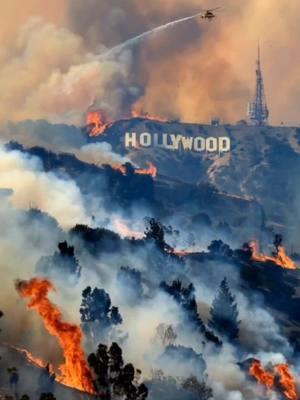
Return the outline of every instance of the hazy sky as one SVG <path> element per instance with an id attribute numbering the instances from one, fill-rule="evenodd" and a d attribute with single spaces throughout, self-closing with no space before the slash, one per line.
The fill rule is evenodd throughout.
<path id="1" fill-rule="evenodd" d="M 0 30 L 0 83 L 1 121 L 43 118 L 54 121 L 80 124 L 87 108 L 92 105 L 105 109 L 112 119 L 126 115 L 133 104 L 147 112 L 169 118 L 179 118 L 188 122 L 206 122 L 218 115 L 226 122 L 233 122 L 245 118 L 247 102 L 252 98 L 255 86 L 255 64 L 257 41 L 261 41 L 263 70 L 271 123 L 299 124 L 300 80 L 298 65 L 300 56 L 299 31 L 300 10 L 298 0 L 231 0 L 213 1 L 179 0 L 64 0 L 27 0 L 21 3 L 17 0 L 0 0 L 2 19 Z M 174 27 L 131 48 L 113 58 L 99 62 L 95 59 L 98 54 L 123 41 L 146 30 L 177 18 L 193 14 L 206 7 L 213 7 L 222 5 L 217 19 L 210 23 L 199 19 Z"/>

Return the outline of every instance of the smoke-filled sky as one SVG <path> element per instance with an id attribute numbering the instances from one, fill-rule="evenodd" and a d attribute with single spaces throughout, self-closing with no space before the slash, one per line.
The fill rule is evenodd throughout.
<path id="1" fill-rule="evenodd" d="M 271 123 L 299 124 L 298 103 L 300 99 L 300 76 L 298 71 L 299 43 L 298 39 L 300 10 L 298 0 L 248 0 L 215 0 L 155 0 L 148 2 L 137 0 L 54 0 L 47 2 L 40 0 L 27 0 L 20 5 L 19 0 L 0 0 L 2 19 L 0 30 L 0 100 L 1 104 L 0 121 L 46 118 L 51 121 L 82 124 L 84 111 L 91 106 L 105 109 L 112 118 L 118 118 L 128 114 L 131 107 L 136 104 L 143 111 L 169 118 L 178 118 L 188 122 L 205 122 L 218 115 L 226 122 L 233 122 L 245 118 L 246 106 L 254 91 L 256 47 L 259 38 L 262 49 L 262 60 L 268 104 L 271 112 Z M 222 6 L 215 21 L 209 23 L 198 18 L 176 26 L 144 40 L 140 43 L 108 58 L 98 59 L 98 55 L 129 38 L 169 21 L 197 13 L 203 8 Z"/>

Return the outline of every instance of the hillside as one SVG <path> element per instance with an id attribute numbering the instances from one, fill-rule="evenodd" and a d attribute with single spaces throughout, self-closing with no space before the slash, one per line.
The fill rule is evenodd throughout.
<path id="1" fill-rule="evenodd" d="M 246 198 L 256 199 L 263 207 L 265 214 L 265 221 L 271 229 L 278 230 L 291 238 L 293 247 L 298 245 L 294 237 L 294 232 L 300 221 L 300 217 L 297 207 L 299 195 L 300 141 L 300 132 L 298 128 L 290 127 L 257 127 L 242 125 L 226 125 L 217 127 L 206 125 L 187 124 L 175 122 L 157 122 L 138 118 L 126 121 L 119 121 L 106 130 L 104 134 L 89 140 L 93 141 L 105 141 L 111 143 L 115 151 L 126 153 L 132 161 L 142 165 L 146 160 L 152 162 L 157 166 L 160 175 L 191 183 L 209 182 L 217 187 L 219 191 Z M 124 137 L 126 132 L 174 133 L 188 136 L 219 137 L 229 137 L 231 141 L 231 151 L 227 153 L 212 153 L 204 152 L 200 153 L 182 150 L 177 151 L 156 147 L 129 149 L 124 148 Z"/>

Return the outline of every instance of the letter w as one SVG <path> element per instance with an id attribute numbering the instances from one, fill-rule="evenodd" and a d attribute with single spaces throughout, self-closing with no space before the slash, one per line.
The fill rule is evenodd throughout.
<path id="1" fill-rule="evenodd" d="M 193 137 L 186 137 L 182 136 L 181 139 L 184 150 L 192 150 L 193 141 Z"/>

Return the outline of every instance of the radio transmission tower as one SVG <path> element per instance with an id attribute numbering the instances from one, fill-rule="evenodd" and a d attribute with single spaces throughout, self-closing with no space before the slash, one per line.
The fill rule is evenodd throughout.
<path id="1" fill-rule="evenodd" d="M 260 47 L 258 43 L 258 54 L 256 72 L 256 93 L 253 102 L 248 104 L 248 110 L 247 114 L 249 119 L 254 125 L 261 126 L 266 125 L 268 121 L 269 111 L 266 102 L 262 72 L 261 68 L 260 55 Z"/>

